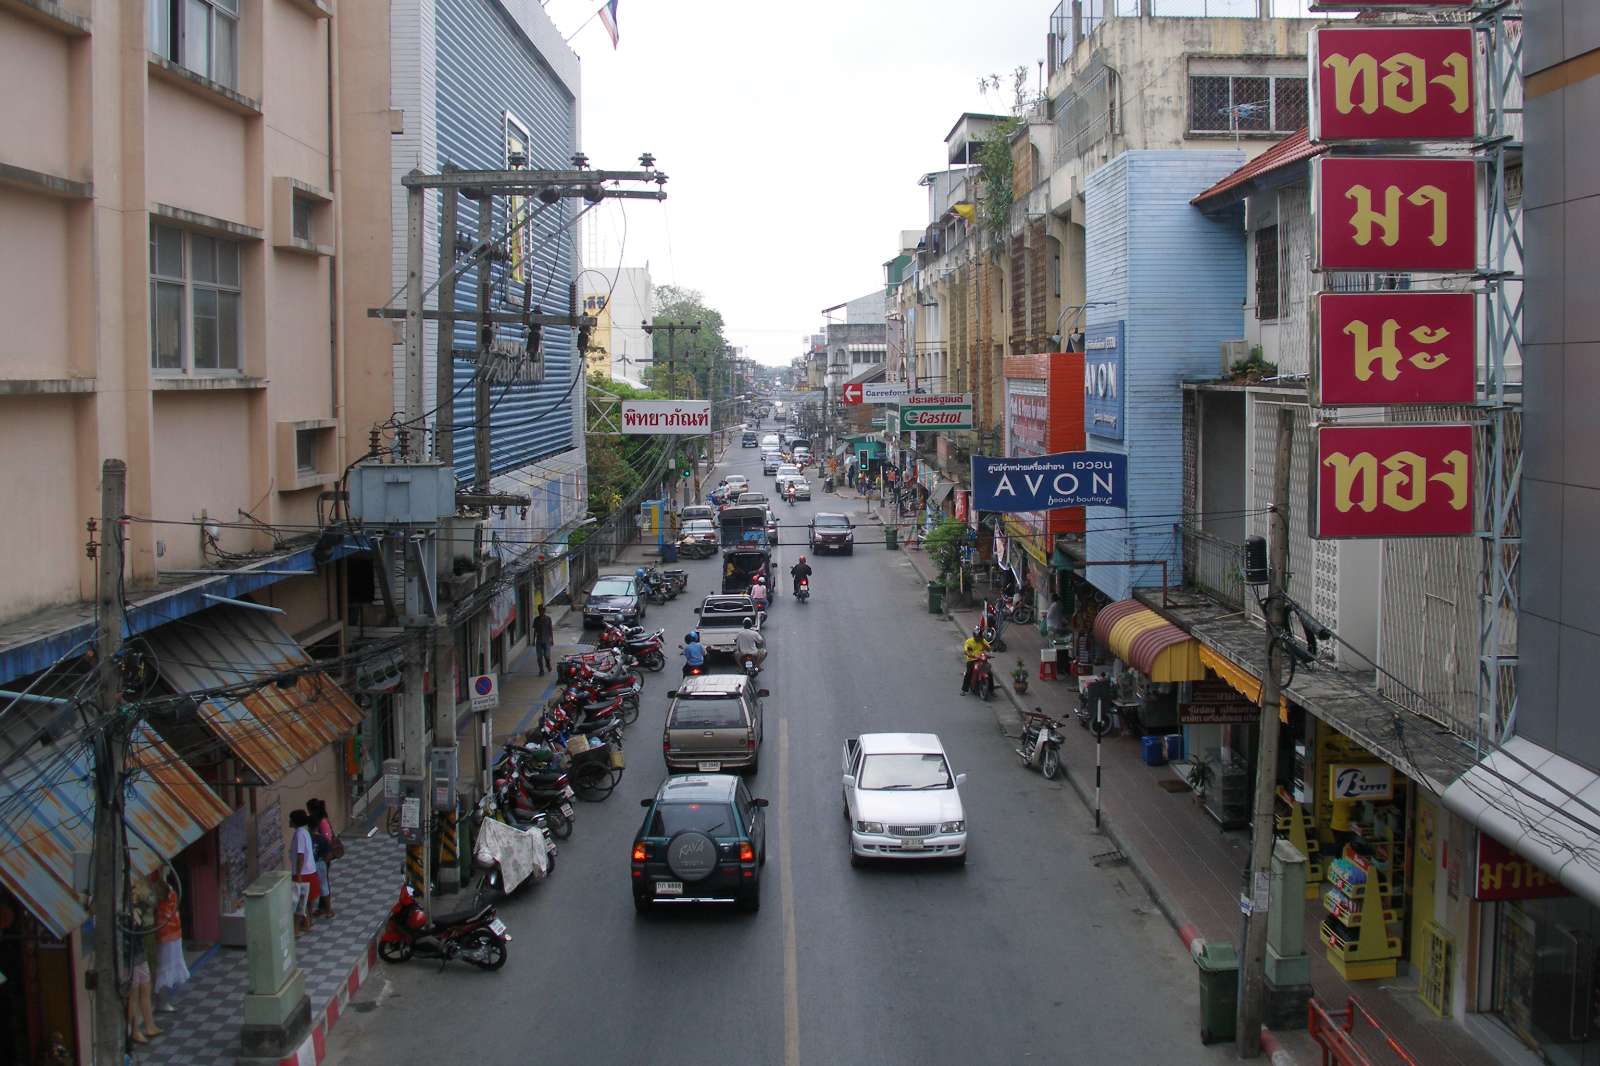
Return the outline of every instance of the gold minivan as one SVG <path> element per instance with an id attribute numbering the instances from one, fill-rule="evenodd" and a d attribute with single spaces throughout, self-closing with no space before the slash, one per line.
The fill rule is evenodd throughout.
<path id="1" fill-rule="evenodd" d="M 751 678 L 741 673 L 691 676 L 684 679 L 679 688 L 668 693 L 671 700 L 663 737 L 663 753 L 668 772 L 688 771 L 701 773 L 756 772 L 763 731 L 763 701 L 769 690 L 755 688 Z"/>

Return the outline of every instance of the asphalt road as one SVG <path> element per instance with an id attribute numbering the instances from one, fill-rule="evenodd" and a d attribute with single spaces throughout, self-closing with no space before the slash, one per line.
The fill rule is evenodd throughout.
<path id="1" fill-rule="evenodd" d="M 488 975 L 461 964 L 379 966 L 331 1035 L 329 1062 L 339 1065 L 454 1062 L 698 1066 L 715 1061 L 752 1064 L 1205 1063 L 1231 1060 L 1228 1050 L 1199 1045 L 1196 969 L 1130 871 L 1090 863 L 1111 845 L 1090 831 L 1081 806 L 1068 789 L 1021 767 L 990 706 L 959 694 L 958 639 L 946 620 L 927 615 L 923 588 L 903 556 L 865 533 L 854 557 L 813 558 L 805 546 L 805 524 L 816 510 L 860 510 L 849 492 L 776 509 L 784 526 L 776 569 L 782 576 L 800 551 L 811 557 L 813 598 L 801 605 L 783 590 L 769 620 L 765 751 L 751 790 L 769 799 L 769 854 L 758 915 L 680 909 L 640 918 L 630 905 L 629 848 L 641 816 L 638 800 L 652 794 L 663 776 L 657 745 L 675 667 L 648 677 L 641 720 L 629 730 L 627 774 L 608 802 L 582 805 L 552 877 L 501 906 L 514 937 L 506 967 Z M 963 792 L 973 852 L 965 868 L 851 869 L 840 792 L 841 742 L 860 731 L 937 731 L 966 783 Z M 670 649 L 693 622 L 692 607 L 718 583 L 718 562 L 688 561 L 690 592 L 649 612 L 650 624 L 667 626 Z M 724 469 L 770 490 L 755 450 L 733 448 Z"/>

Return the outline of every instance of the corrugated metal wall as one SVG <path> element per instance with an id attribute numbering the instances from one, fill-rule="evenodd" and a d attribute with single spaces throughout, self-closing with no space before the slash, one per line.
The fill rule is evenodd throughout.
<path id="1" fill-rule="evenodd" d="M 506 166 L 506 112 L 510 112 L 530 133 L 530 167 L 567 168 L 576 145 L 576 101 L 491 0 L 437 0 L 437 162 L 470 169 L 497 169 Z M 576 372 L 575 331 L 563 326 L 544 328 L 545 380 L 541 385 L 488 385 L 492 415 L 492 470 L 498 474 L 574 446 L 572 388 Z M 531 231 L 533 302 L 552 312 L 565 311 L 578 260 L 573 201 L 565 201 L 540 213 Z M 456 362 L 455 466 L 459 476 L 472 473 L 473 375 L 470 363 Z M 498 263 L 490 268 L 496 309 L 518 310 L 521 294 L 507 281 L 508 264 Z M 476 271 L 469 271 L 459 280 L 456 307 L 463 312 L 476 309 Z M 477 205 L 464 197 L 460 200 L 458 230 L 470 236 L 476 233 Z M 456 348 L 476 347 L 470 323 L 457 323 Z M 503 232 L 509 221 L 503 197 L 497 207 L 495 234 Z M 430 213 L 435 235 L 428 243 L 437 246 L 437 214 Z"/>

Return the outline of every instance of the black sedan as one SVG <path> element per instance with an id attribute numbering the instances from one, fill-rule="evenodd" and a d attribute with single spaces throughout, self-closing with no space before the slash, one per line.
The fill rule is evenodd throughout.
<path id="1" fill-rule="evenodd" d="M 640 801 L 647 812 L 633 842 L 631 860 L 632 893 L 636 912 L 643 914 L 660 905 L 694 902 L 733 902 L 743 911 L 758 911 L 760 906 L 760 871 L 765 862 L 765 799 L 752 797 L 742 779 L 729 773 L 669 776 L 654 797 Z"/>
<path id="2" fill-rule="evenodd" d="M 832 551 L 853 555 L 854 528 L 847 516 L 837 513 L 819 512 L 813 519 L 810 525 L 810 545 L 813 552 Z"/>
<path id="3" fill-rule="evenodd" d="M 646 610 L 644 594 L 633 574 L 603 574 L 596 580 L 589 593 L 584 608 L 583 619 L 585 627 L 595 627 L 610 622 L 634 624 L 643 620 Z"/>

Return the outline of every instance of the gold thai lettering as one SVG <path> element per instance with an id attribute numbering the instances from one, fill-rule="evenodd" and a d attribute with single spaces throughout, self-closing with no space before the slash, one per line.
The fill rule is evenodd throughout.
<path id="1" fill-rule="evenodd" d="M 1388 185 L 1383 192 L 1384 204 L 1382 211 L 1374 210 L 1372 191 L 1366 185 L 1354 184 L 1343 194 L 1357 204 L 1349 219 L 1354 232 L 1354 243 L 1364 247 L 1371 242 L 1375 225 L 1380 231 L 1379 238 L 1384 245 L 1391 247 L 1398 243 L 1400 232 L 1400 205 L 1402 197 L 1413 206 L 1431 208 L 1432 224 L 1428 240 L 1437 247 L 1443 245 L 1448 237 L 1447 196 L 1439 187 L 1429 184 L 1422 185 L 1406 196 L 1398 186 Z"/>
<path id="2" fill-rule="evenodd" d="M 1479 863 L 1479 886 L 1482 893 L 1494 893 L 1500 891 L 1502 887 L 1506 864 L 1502 863 L 1493 864 L 1485 863 Z"/>
<path id="3" fill-rule="evenodd" d="M 1334 499 L 1336 509 L 1342 513 L 1357 507 L 1369 513 L 1375 510 L 1378 502 L 1377 461 L 1371 453 L 1363 452 L 1353 458 L 1342 452 L 1335 452 L 1324 459 L 1324 464 L 1333 468 L 1335 474 Z M 1356 499 L 1353 491 L 1359 481 L 1361 495 Z"/>
<path id="4" fill-rule="evenodd" d="M 1429 86 L 1436 86 L 1448 93 L 1452 110 L 1463 114 L 1470 106 L 1470 64 L 1465 54 L 1450 53 L 1442 62 L 1445 71 L 1429 78 L 1425 60 L 1410 52 L 1398 52 L 1380 62 L 1370 53 L 1360 53 L 1353 57 L 1337 54 L 1323 58 L 1322 65 L 1334 73 L 1334 109 L 1346 115 L 1358 109 L 1365 114 L 1374 114 L 1380 106 L 1402 114 L 1412 114 L 1427 105 Z"/>
<path id="5" fill-rule="evenodd" d="M 1356 508 L 1369 513 L 1375 511 L 1380 501 L 1387 508 L 1404 513 L 1415 510 L 1427 501 L 1430 484 L 1439 483 L 1449 492 L 1449 506 L 1455 510 L 1465 509 L 1468 498 L 1468 456 L 1458 448 L 1446 454 L 1441 461 L 1445 469 L 1430 470 L 1427 458 L 1410 450 L 1397 451 L 1382 460 L 1383 476 L 1378 475 L 1379 460 L 1371 452 L 1361 452 L 1352 457 L 1342 452 L 1331 453 L 1322 462 L 1334 471 L 1334 506 L 1341 514 Z"/>
<path id="6" fill-rule="evenodd" d="M 1349 321 L 1343 328 L 1343 332 L 1354 340 L 1354 372 L 1357 380 L 1365 382 L 1373 377 L 1373 363 L 1379 363 L 1382 376 L 1387 381 L 1396 381 L 1400 373 L 1400 364 L 1403 360 L 1423 370 L 1432 370 L 1443 366 L 1450 358 L 1446 355 L 1429 353 L 1423 350 L 1406 357 L 1397 344 L 1399 325 L 1395 319 L 1385 319 L 1380 328 L 1382 341 L 1376 346 L 1371 346 L 1369 325 L 1364 321 L 1358 319 Z M 1449 329 L 1432 330 L 1424 325 L 1409 331 L 1409 336 L 1420 344 L 1432 346 L 1439 343 L 1449 336 Z"/>
<path id="7" fill-rule="evenodd" d="M 1525 860 L 1504 860 L 1496 862 L 1480 862 L 1478 872 L 1479 886 L 1482 894 L 1498 893 L 1504 890 L 1516 891 L 1524 889 L 1544 889 L 1556 883 L 1547 873 Z"/>

